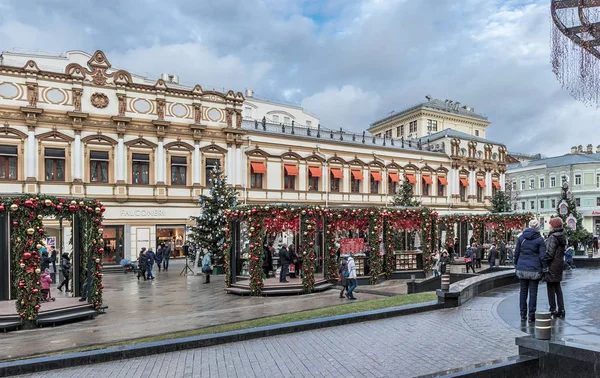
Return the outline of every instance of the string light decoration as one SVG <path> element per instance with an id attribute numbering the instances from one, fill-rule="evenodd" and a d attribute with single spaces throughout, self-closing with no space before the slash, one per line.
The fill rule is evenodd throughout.
<path id="1" fill-rule="evenodd" d="M 553 72 L 561 84 L 572 96 L 588 105 L 595 105 L 598 109 L 600 105 L 600 0 L 551 0 L 551 15 L 553 23 L 551 35 L 551 60 Z"/>

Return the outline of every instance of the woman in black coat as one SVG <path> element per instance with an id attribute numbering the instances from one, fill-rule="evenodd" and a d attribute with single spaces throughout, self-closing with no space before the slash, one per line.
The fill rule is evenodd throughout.
<path id="1" fill-rule="evenodd" d="M 564 263 L 563 263 L 566 244 L 566 237 L 563 230 L 563 223 L 561 218 L 555 217 L 549 222 L 552 229 L 546 241 L 546 253 L 543 259 L 543 264 L 544 276 L 547 286 L 548 299 L 552 316 L 561 318 L 565 318 L 565 310 L 562 290 L 561 285 Z"/>

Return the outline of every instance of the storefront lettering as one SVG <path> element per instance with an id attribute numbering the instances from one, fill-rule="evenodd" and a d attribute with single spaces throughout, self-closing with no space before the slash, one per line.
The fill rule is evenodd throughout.
<path id="1" fill-rule="evenodd" d="M 591 215 L 600 215 L 600 211 L 592 211 Z"/>
<path id="2" fill-rule="evenodd" d="M 120 212 L 120 216 L 123 217 L 141 217 L 139 218 L 147 217 L 151 218 L 156 217 L 165 217 L 165 210 L 152 210 L 136 209 L 134 210 L 121 210 Z"/>

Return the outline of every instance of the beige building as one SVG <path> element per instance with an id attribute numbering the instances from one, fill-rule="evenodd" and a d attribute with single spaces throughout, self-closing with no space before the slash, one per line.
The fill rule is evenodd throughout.
<path id="1" fill-rule="evenodd" d="M 113 67 L 101 50 L 92 55 L 73 50 L 57 57 L 6 52 L 2 54 L 0 69 L 0 182 L 4 193 L 45 193 L 60 196 L 83 196 L 97 198 L 106 204 L 105 239 L 108 263 L 134 257 L 141 247 L 154 247 L 161 242 L 171 242 L 178 254 L 185 241 L 189 216 L 198 215 L 197 196 L 209 190 L 208 174 L 217 164 L 225 170 L 229 182 L 239 190 L 241 203 L 289 202 L 338 205 L 347 204 L 387 205 L 405 176 L 414 186 L 416 196 L 423 204 L 442 212 L 485 212 L 494 189 L 504 184 L 506 150 L 504 146 L 464 133 L 439 133 L 426 144 L 397 141 L 302 125 L 243 119 L 245 97 L 239 92 L 204 91 L 201 86 L 185 87 L 170 79 L 151 80 Z"/>
<path id="2" fill-rule="evenodd" d="M 486 116 L 475 112 L 475 108 L 449 100 L 444 101 L 426 96 L 427 101 L 394 113 L 371 124 L 368 130 L 371 134 L 389 139 L 426 139 L 428 136 L 444 130 L 450 129 L 481 138 L 485 138 L 487 127 L 490 123 Z"/>
<path id="3" fill-rule="evenodd" d="M 277 102 L 256 96 L 252 90 L 247 89 L 245 92 L 245 99 L 243 105 L 243 116 L 244 120 L 257 120 L 260 122 L 264 118 L 266 122 L 277 124 L 292 125 L 292 123 L 296 126 L 313 128 L 317 128 L 319 124 L 319 119 L 300 106 L 289 103 Z"/>

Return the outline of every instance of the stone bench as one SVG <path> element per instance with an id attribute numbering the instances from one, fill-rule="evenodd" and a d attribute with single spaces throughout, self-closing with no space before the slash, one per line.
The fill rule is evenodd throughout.
<path id="1" fill-rule="evenodd" d="M 450 291 L 437 290 L 438 301 L 445 308 L 456 307 L 461 305 L 479 294 L 504 286 L 518 283 L 519 281 L 515 274 L 514 269 L 502 269 L 500 271 L 479 275 L 459 281 L 450 285 Z"/>

